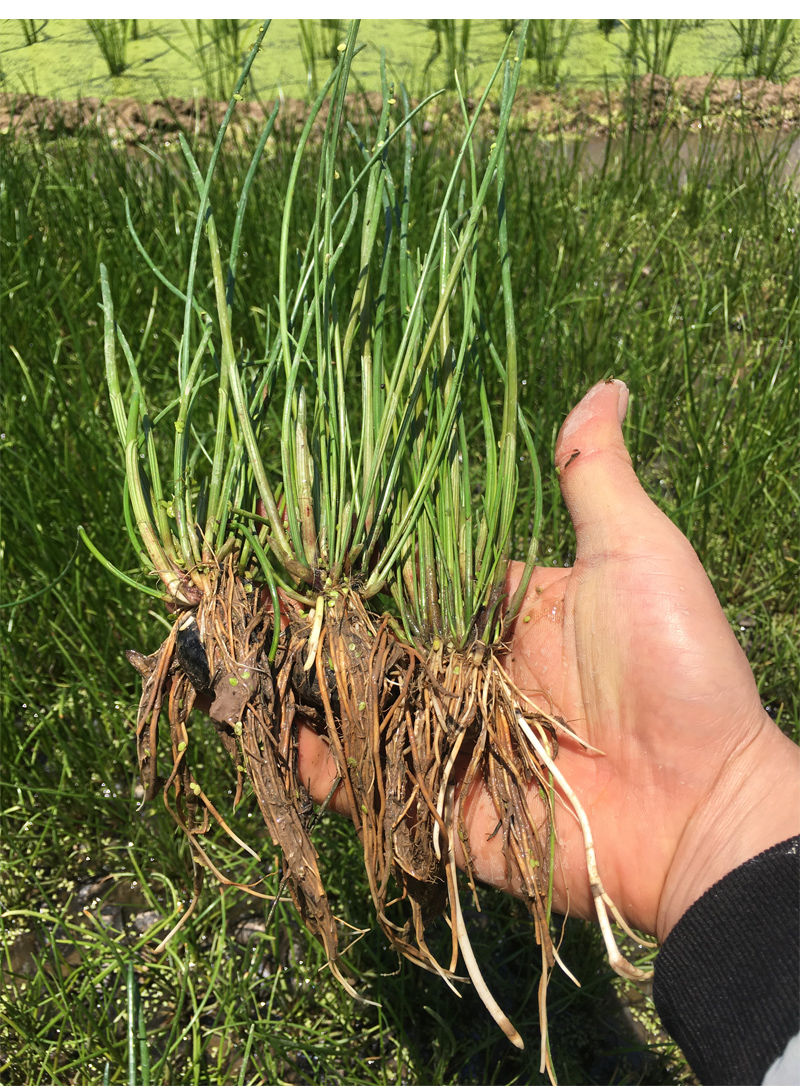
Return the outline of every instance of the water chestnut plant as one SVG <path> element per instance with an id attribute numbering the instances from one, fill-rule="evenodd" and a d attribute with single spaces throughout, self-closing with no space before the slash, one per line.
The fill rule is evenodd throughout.
<path id="1" fill-rule="evenodd" d="M 150 579 L 142 591 L 166 599 L 172 614 L 169 635 L 152 655 L 127 654 L 144 681 L 137 722 L 137 754 L 146 801 L 159 795 L 190 843 L 195 872 L 194 899 L 169 937 L 190 919 L 206 873 L 238 886 L 216 863 L 207 832 L 216 824 L 248 852 L 232 826 L 232 812 L 252 796 L 283 856 L 283 877 L 303 921 L 324 946 L 331 970 L 357 999 L 312 836 L 313 804 L 298 771 L 298 728 L 310 725 L 327 739 L 361 847 L 379 926 L 397 952 L 456 987 L 459 955 L 490 1013 L 515 1046 L 524 1042 L 486 986 L 471 947 L 459 897 L 454 846 L 462 841 L 470 887 L 477 902 L 463 810 L 472 783 L 482 775 L 494 800 L 507 863 L 518 877 L 541 951 L 542 1066 L 553 1076 L 546 1031 L 546 981 L 558 957 L 551 936 L 554 804 L 570 801 L 584 829 L 590 874 L 613 965 L 636 977 L 615 947 L 587 821 L 556 764 L 558 733 L 568 730 L 519 692 L 504 670 L 504 633 L 520 606 L 533 568 L 542 498 L 533 439 L 518 403 L 517 344 L 506 216 L 506 138 L 528 30 L 523 23 L 513 55 L 510 41 L 473 112 L 460 94 L 464 132 L 434 224 L 417 222 L 410 201 L 417 117 L 402 86 L 395 92 L 384 73 L 380 110 L 360 133 L 348 119 L 347 82 L 358 47 L 354 22 L 299 137 L 284 201 L 278 267 L 263 270 L 270 293 L 264 344 L 248 348 L 237 337 L 236 289 L 242 239 L 259 224 L 246 221 L 248 196 L 278 111 L 271 113 L 243 182 L 225 260 L 213 206 L 231 195 L 214 187 L 214 170 L 229 121 L 267 28 L 260 28 L 204 171 L 183 136 L 181 144 L 198 207 L 191 261 L 179 286 L 137 242 L 152 272 L 185 306 L 171 401 L 156 410 L 122 327 L 116 324 L 107 270 L 101 268 L 107 384 L 125 471 L 123 507 L 130 538 Z M 535 486 L 533 536 L 519 589 L 505 599 L 521 446 L 532 460 Z M 206 780 L 193 755 L 192 731 L 198 709 L 206 711 L 235 768 L 232 810 L 218 781 Z M 476 272 L 479 246 L 492 246 L 500 263 L 504 338 L 496 343 L 484 319 Z M 450 959 L 440 963 L 426 944 L 426 927 L 444 913 L 453 932 Z M 500 108 L 491 142 L 477 135 L 477 122 L 492 92 Z M 297 202 L 299 186 L 308 186 L 311 147 L 318 165 L 313 201 Z M 466 384 L 477 391 L 480 414 L 476 433 L 465 412 Z M 534 818 L 526 798 L 534 782 L 542 795 L 545 819 Z M 346 169 L 340 151 L 346 140 L 357 146 L 361 167 Z M 495 412 L 491 390 L 499 379 L 503 402 Z M 213 409 L 210 439 L 200 422 Z"/>

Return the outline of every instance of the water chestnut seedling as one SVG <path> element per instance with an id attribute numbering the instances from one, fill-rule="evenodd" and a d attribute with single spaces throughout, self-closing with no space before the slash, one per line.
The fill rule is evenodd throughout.
<path id="1" fill-rule="evenodd" d="M 518 406 L 517 348 L 506 214 L 506 136 L 520 69 L 508 45 L 474 110 L 461 98 L 465 133 L 434 223 L 416 223 L 407 196 L 414 164 L 412 123 L 425 103 L 411 110 L 403 87 L 404 117 L 393 122 L 394 93 L 383 70 L 382 106 L 363 140 L 347 119 L 347 89 L 359 27 L 352 23 L 335 69 L 312 105 L 297 144 L 284 202 L 277 276 L 277 314 L 259 361 L 238 346 L 235 279 L 250 187 L 276 116 L 273 109 L 242 187 L 225 269 L 214 214 L 214 167 L 231 113 L 260 46 L 263 31 L 246 62 L 204 175 L 185 139 L 180 141 L 199 207 L 185 289 L 185 315 L 174 388 L 178 420 L 163 431 L 172 443 L 172 477 L 163 483 L 155 426 L 133 354 L 115 318 L 107 274 L 102 268 L 106 372 L 114 420 L 126 466 L 125 517 L 132 541 L 178 614 L 167 638 L 154 655 L 128 654 L 144 680 L 137 723 L 138 759 L 147 801 L 161 791 L 168 809 L 189 838 L 196 869 L 195 903 L 204 869 L 221 877 L 202 840 L 213 822 L 238 843 L 209 780 L 202 790 L 191 773 L 187 729 L 192 710 L 201 703 L 236 768 L 235 809 L 244 798 L 245 780 L 283 857 L 286 883 L 302 920 L 324 946 L 331 970 L 354 997 L 364 998 L 350 981 L 311 833 L 310 801 L 297 767 L 300 722 L 325 736 L 360 843 L 379 926 L 398 953 L 453 984 L 459 956 L 491 1015 L 515 1046 L 525 1043 L 484 983 L 461 911 L 455 855 L 456 836 L 462 841 L 470 887 L 476 893 L 463 808 L 471 783 L 481 774 L 495 805 L 503 850 L 532 918 L 541 952 L 542 1067 L 553 1073 L 547 1041 L 545 992 L 557 956 L 551 938 L 554 781 L 570 796 L 556 765 L 555 722 L 518 692 L 503 667 L 503 631 L 516 614 L 531 577 L 541 510 L 541 490 L 531 434 Z M 536 501 L 531 544 L 519 590 L 504 603 L 518 480 L 519 436 L 534 467 Z M 492 245 L 501 269 L 504 342 L 494 343 L 482 315 L 476 275 L 478 245 Z M 207 476 L 190 418 L 208 377 L 217 381 L 216 421 Z M 312 218 L 303 222 L 295 200 L 312 140 L 317 142 L 319 167 Z M 425 925 L 444 912 L 451 922 L 450 962 L 437 962 L 425 940 Z M 499 105 L 493 144 L 476 148 L 475 126 L 494 85 Z M 216 312 L 199 305 L 201 235 L 205 234 Z M 463 393 L 467 383 L 479 391 L 481 440 L 467 430 Z M 337 166 L 343 141 L 352 139 L 362 159 L 359 172 Z M 528 809 L 527 793 L 537 783 L 546 798 L 544 823 Z M 608 903 L 592 865 L 591 834 L 582 818 L 599 911 Z M 492 411 L 488 379 L 497 374 L 503 387 L 499 418 Z M 131 377 L 125 400 L 116 357 L 120 347 Z M 158 741 L 164 715 L 172 740 L 165 749 Z M 515 55 L 523 57 L 528 25 L 523 24 Z M 267 416 L 280 420 L 278 438 L 267 432 Z"/>

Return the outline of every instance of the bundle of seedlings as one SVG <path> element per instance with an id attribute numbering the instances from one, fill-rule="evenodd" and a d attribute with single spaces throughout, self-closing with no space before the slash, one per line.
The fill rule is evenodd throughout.
<path id="1" fill-rule="evenodd" d="M 205 174 L 181 140 L 200 208 L 185 285 L 174 285 L 138 244 L 153 272 L 186 304 L 173 399 L 155 416 L 124 333 L 116 324 L 106 270 L 102 270 L 107 382 L 126 469 L 124 508 L 129 534 L 144 567 L 162 586 L 136 585 L 169 601 L 174 616 L 168 638 L 153 655 L 127 654 L 144 679 L 137 725 L 138 761 L 147 801 L 158 795 L 188 838 L 195 863 L 195 897 L 177 927 L 191 916 L 206 868 L 225 883 L 203 836 L 215 822 L 242 847 L 211 781 L 200 781 L 193 770 L 191 712 L 202 703 L 236 768 L 235 806 L 252 794 L 283 857 L 283 877 L 306 927 L 322 942 L 332 971 L 353 995 L 311 833 L 313 805 L 296 765 L 300 721 L 326 736 L 361 847 L 378 923 L 398 953 L 454 984 L 459 953 L 490 1014 L 518 1048 L 524 1042 L 487 989 L 470 946 L 459 899 L 454 843 L 460 838 L 476 902 L 463 809 L 471 784 L 482 776 L 494 801 L 508 869 L 519 878 L 541 950 L 542 1067 L 553 1073 L 547 1042 L 545 992 L 556 954 L 550 932 L 556 801 L 572 802 L 585 831 L 590 873 L 614 964 L 633 975 L 614 945 L 585 817 L 556 766 L 558 722 L 516 690 L 503 665 L 503 636 L 526 591 L 533 566 L 541 502 L 533 441 L 517 404 L 516 338 L 505 211 L 506 136 L 524 50 L 524 27 L 513 61 L 504 54 L 472 116 L 462 99 L 465 130 L 433 228 L 414 223 L 411 205 L 415 115 L 401 87 L 402 120 L 383 72 L 382 110 L 363 141 L 346 120 L 346 89 L 356 46 L 357 24 L 351 25 L 338 65 L 316 99 L 298 143 L 285 196 L 277 273 L 277 313 L 259 358 L 235 346 L 237 261 L 248 195 L 278 109 L 273 111 L 244 179 L 225 270 L 213 212 L 213 171 L 227 123 L 266 29 L 262 29 L 244 69 Z M 535 468 L 534 526 L 524 575 L 512 600 L 504 599 L 518 484 L 519 433 Z M 504 343 L 493 343 L 478 298 L 478 245 L 492 247 L 501 268 Z M 299 222 L 294 199 L 312 150 L 319 167 L 312 221 Z M 438 962 L 426 943 L 426 927 L 444 912 L 453 931 L 450 960 Z M 478 145 L 474 126 L 494 85 L 499 106 L 494 143 Z M 203 307 L 199 299 L 201 235 L 207 236 L 214 302 Z M 199 430 L 211 388 L 217 401 L 210 441 Z M 543 825 L 530 811 L 527 794 L 535 782 L 545 802 Z M 360 168 L 346 170 L 340 158 L 345 139 L 358 151 Z M 493 414 L 490 388 L 500 381 L 503 411 Z M 467 385 L 477 407 L 473 429 L 464 403 Z M 172 471 L 165 486 L 165 447 Z"/>

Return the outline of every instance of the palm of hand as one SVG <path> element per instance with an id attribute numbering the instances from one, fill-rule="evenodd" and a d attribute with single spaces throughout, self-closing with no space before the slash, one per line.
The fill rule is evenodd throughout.
<path id="1" fill-rule="evenodd" d="M 686 538 L 648 498 L 635 477 L 618 422 L 627 404 L 627 390 L 618 382 L 595 386 L 568 418 L 559 437 L 555 455 L 578 541 L 576 563 L 568 570 L 537 568 L 512 633 L 507 667 L 514 682 L 544 709 L 564 719 L 572 730 L 603 754 L 594 753 L 561 735 L 558 765 L 589 816 L 604 887 L 631 925 L 656 933 L 665 882 L 681 848 L 692 848 L 692 836 L 732 756 L 771 724 L 763 711 L 749 665 L 730 628 L 702 566 Z M 579 825 L 564 803 L 557 803 L 558 870 L 555 877 L 556 907 L 584 917 L 595 916 Z M 471 799 L 470 843 L 479 852 L 478 873 L 488 881 L 504 886 L 504 864 L 498 846 L 482 845 L 482 832 L 497 822 L 485 791 Z M 508 588 L 513 591 L 522 569 L 511 569 Z"/>
<path id="2" fill-rule="evenodd" d="M 749 740 L 762 712 L 752 676 L 696 556 L 682 535 L 663 517 L 663 541 L 670 559 L 642 548 L 641 540 L 619 541 L 613 550 L 578 561 L 570 570 L 537 569 L 514 630 L 508 669 L 517 686 L 603 754 L 586 749 L 560 734 L 558 764 L 590 818 L 603 885 L 631 925 L 654 932 L 665 878 L 687 825 L 708 796 L 730 755 Z M 557 816 L 560 870 L 556 876 L 556 906 L 577 916 L 595 916 L 585 865 L 583 839 L 577 822 L 560 804 Z"/>
<path id="3" fill-rule="evenodd" d="M 561 734 L 557 764 L 589 817 L 603 886 L 630 925 L 663 937 L 694 899 L 735 866 L 800 829 L 800 750 L 780 732 L 762 709 L 750 667 L 729 626 L 703 568 L 688 541 L 646 495 L 635 476 L 619 427 L 627 404 L 627 388 L 617 381 L 593 387 L 565 421 L 555 450 L 562 488 L 577 533 L 577 560 L 571 569 L 537 568 L 514 626 L 509 631 L 508 672 L 519 689 L 597 750 L 593 752 Z M 555 908 L 588 918 L 595 916 L 580 828 L 567 803 L 556 801 L 557 866 L 554 878 Z M 511 890 L 494 805 L 482 781 L 475 781 L 464 809 L 474 873 L 488 884 Z M 336 776 L 332 755 L 321 738 L 305 727 L 298 738 L 302 773 L 317 800 L 324 798 Z M 516 563 L 509 572 L 509 593 L 516 587 L 522 568 Z M 537 786 L 531 786 L 530 804 L 541 809 Z M 346 812 L 346 801 L 337 793 L 331 805 Z"/>

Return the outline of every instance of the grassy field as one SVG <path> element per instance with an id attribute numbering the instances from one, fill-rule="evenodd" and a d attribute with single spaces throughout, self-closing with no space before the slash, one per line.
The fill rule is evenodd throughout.
<path id="1" fill-rule="evenodd" d="M 282 901 L 268 925 L 269 906 L 234 888 L 206 887 L 197 915 L 161 956 L 153 950 L 190 898 L 191 873 L 185 840 L 158 805 L 139 806 L 133 738 L 139 684 L 123 650 L 154 651 L 164 634 L 165 615 L 107 574 L 77 542 L 78 524 L 125 570 L 138 566 L 122 521 L 122 478 L 104 384 L 98 264 L 108 264 L 119 317 L 154 397 L 168 398 L 183 308 L 148 272 L 125 225 L 125 196 L 144 247 L 178 281 L 187 265 L 195 211 L 190 180 L 171 157 L 130 152 L 88 135 L 49 142 L 1 136 L 0 237 L 2 241 L 2 532 L 0 858 L 2 981 L 0 992 L 0 1081 L 11 1083 L 260 1083 L 538 1083 L 537 967 L 529 919 L 517 902 L 488 891 L 468 920 L 485 975 L 529 1043 L 524 1054 L 510 1048 L 470 990 L 459 1000 L 432 976 L 397 962 L 371 930 L 354 946 L 349 958 L 380 1007 L 354 1005 L 323 967 L 323 956 Z M 800 275 L 800 198 L 783 172 L 787 138 L 766 142 L 732 126 L 724 135 L 702 135 L 698 152 L 682 163 L 680 136 L 624 137 L 599 168 L 587 168 L 581 145 L 520 139 L 508 157 L 509 218 L 525 412 L 532 421 L 543 469 L 545 513 L 540 552 L 547 564 L 570 564 L 575 542 L 552 466 L 553 443 L 563 416 L 592 382 L 610 374 L 625 379 L 633 392 L 625 433 L 644 486 L 693 542 L 752 664 L 764 704 L 789 736 L 800 736 L 797 501 Z M 587 923 L 568 921 L 561 951 L 583 988 L 556 974 L 550 986 L 551 1041 L 562 1083 L 676 1083 L 693 1081 L 678 1051 L 662 1041 L 649 999 L 630 995 L 624 1013 L 597 934 Z M 274 264 L 291 148 L 278 140 L 252 189 L 240 268 L 237 335 L 245 349 L 260 351 L 275 329 Z M 331 816 L 317 830 L 323 869 L 339 915 L 359 932 L 372 927 L 359 850 L 349 826 Z M 412 237 L 424 246 L 451 150 L 443 130 L 425 134 L 417 127 Z M 254 807 L 243 804 L 235 829 L 262 857 L 259 863 L 217 841 L 215 856 L 244 883 L 263 877 L 265 894 L 277 887 L 276 857 Z M 247 147 L 222 158 L 212 198 L 220 234 L 229 238 Z M 503 320 L 499 270 L 489 258 L 479 269 L 479 295 L 488 324 Z M 229 780 L 225 756 L 198 722 L 206 776 Z M 524 463 L 516 549 L 527 547 L 529 466 Z M 299 216 L 309 211 L 314 189 L 301 186 Z"/>
<path id="2" fill-rule="evenodd" d="M 147 101 L 167 95 L 229 97 L 243 55 L 255 36 L 256 20 L 135 20 L 115 20 L 112 28 L 99 26 L 94 35 L 88 20 L 8 20 L 3 20 L 0 54 L 0 90 L 34 93 L 61 99 L 132 97 Z M 599 88 L 623 83 L 632 75 L 654 70 L 666 75 L 763 75 L 782 81 L 800 73 L 798 20 L 764 30 L 763 20 L 661 20 L 592 20 L 539 20 L 522 85 L 552 87 L 557 82 L 567 86 Z M 353 69 L 364 90 L 380 89 L 379 50 L 385 46 L 391 75 L 413 89 L 444 85 L 457 67 L 464 87 L 484 86 L 513 22 L 509 20 L 363 20 L 359 39 L 368 45 Z M 343 21 L 274 20 L 263 49 L 268 61 L 254 75 L 250 90 L 268 97 L 278 92 L 300 98 L 330 71 L 330 59 L 344 35 Z"/>

